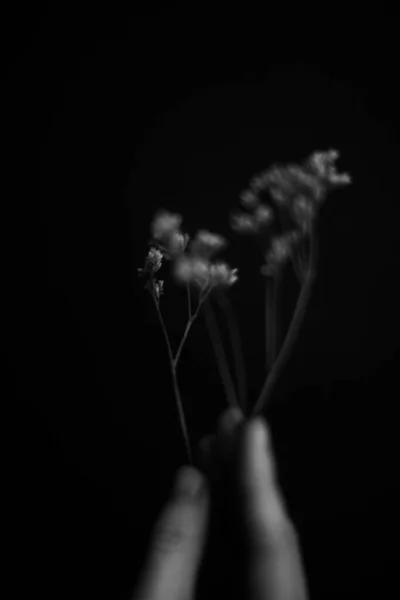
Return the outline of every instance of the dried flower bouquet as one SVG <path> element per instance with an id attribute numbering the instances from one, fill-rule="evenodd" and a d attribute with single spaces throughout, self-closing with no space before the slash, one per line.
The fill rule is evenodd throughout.
<path id="1" fill-rule="evenodd" d="M 251 418 L 262 412 L 291 353 L 307 308 L 317 270 L 318 243 L 317 238 L 317 219 L 320 208 L 330 190 L 352 183 L 350 175 L 337 173 L 334 163 L 339 155 L 339 151 L 331 149 L 325 152 L 317 151 L 301 164 L 273 165 L 251 179 L 249 187 L 240 194 L 242 210 L 231 213 L 231 228 L 239 234 L 249 234 L 255 237 L 264 258 L 261 274 L 266 277 L 266 362 L 267 376 L 257 401 L 249 412 L 246 406 L 246 389 L 244 363 L 237 324 L 226 292 L 238 279 L 238 270 L 215 257 L 228 243 L 221 235 L 200 229 L 192 239 L 181 231 L 182 216 L 161 209 L 155 214 L 151 227 L 150 248 L 143 268 L 137 269 L 153 299 L 167 347 L 178 411 L 189 461 L 193 465 L 193 460 L 177 377 L 178 362 L 191 327 L 203 308 L 220 375 L 225 388 L 228 402 L 239 409 L 245 418 Z M 170 263 L 173 281 L 187 287 L 188 319 L 179 347 L 174 355 L 160 308 L 160 299 L 164 292 L 164 281 L 156 278 L 164 260 Z M 293 316 L 281 348 L 277 339 L 277 311 L 284 267 L 290 260 L 301 288 Z M 228 323 L 234 355 L 238 394 L 233 382 L 218 327 L 218 323 L 210 302 L 211 297 L 216 299 L 224 310 Z M 192 295 L 198 306 L 192 307 Z"/>

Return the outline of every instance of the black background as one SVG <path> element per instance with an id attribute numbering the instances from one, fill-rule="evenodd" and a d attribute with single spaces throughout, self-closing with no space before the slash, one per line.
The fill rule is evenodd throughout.
<path id="1" fill-rule="evenodd" d="M 395 589 L 399 531 L 398 422 L 399 251 L 398 140 L 395 45 L 391 15 L 362 13 L 352 20 L 344 9 L 328 7 L 307 12 L 253 10 L 168 7 L 61 3 L 9 9 L 2 19 L 3 94 L 3 299 L 4 392 L 2 396 L 4 526 L 13 590 L 51 598 L 130 598 L 152 526 L 167 497 L 177 468 L 187 460 L 177 416 L 165 346 L 151 299 L 134 273 L 143 266 L 152 215 L 159 206 L 182 214 L 188 234 L 205 227 L 229 237 L 225 258 L 239 268 L 240 280 L 230 293 L 243 334 L 250 402 L 254 404 L 263 382 L 263 285 L 257 246 L 229 232 L 228 215 L 251 176 L 273 162 L 300 162 L 315 150 L 339 149 L 338 169 L 352 174 L 354 184 L 329 196 L 320 214 L 318 277 L 297 344 L 265 415 L 271 427 L 281 483 L 299 533 L 312 598 L 363 598 L 367 590 L 381 597 Z M 190 333 L 179 371 L 184 405 L 192 441 L 213 431 L 217 417 L 227 406 L 204 324 L 200 318 Z M 166 279 L 162 308 L 175 348 L 185 325 L 185 296 Z M 281 317 L 287 326 L 299 289 L 288 271 Z M 215 589 L 211 575 L 207 596 Z"/>

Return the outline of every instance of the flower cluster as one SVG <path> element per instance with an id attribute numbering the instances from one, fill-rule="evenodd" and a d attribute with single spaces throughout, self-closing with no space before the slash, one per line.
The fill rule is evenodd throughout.
<path id="1" fill-rule="evenodd" d="M 191 241 L 189 235 L 181 232 L 182 215 L 171 213 L 165 210 L 160 210 L 155 214 L 151 227 L 152 243 L 156 247 L 152 247 L 147 258 L 145 268 L 138 271 L 148 274 L 152 277 L 159 268 L 163 257 L 173 262 L 173 275 L 177 283 L 191 284 L 203 291 L 207 289 L 210 290 L 217 286 L 230 286 L 238 280 L 237 269 L 231 269 L 226 262 L 212 260 L 216 253 L 222 250 L 227 244 L 226 240 L 221 236 L 203 229 L 198 231 Z M 163 282 L 154 282 L 161 291 Z"/>
<path id="2" fill-rule="evenodd" d="M 189 235 L 181 233 L 180 228 L 182 221 L 182 215 L 171 213 L 165 210 L 159 210 L 155 215 L 151 227 L 153 241 L 162 251 L 164 257 L 168 260 L 172 260 L 179 256 L 185 249 L 189 240 Z"/>
<path id="3" fill-rule="evenodd" d="M 240 193 L 241 205 L 251 212 L 235 212 L 231 214 L 231 226 L 233 230 L 239 233 L 253 233 L 257 234 L 264 231 L 267 227 L 271 225 L 274 219 L 273 209 L 267 205 L 262 203 L 257 195 L 251 190 L 245 190 Z"/>
<path id="4" fill-rule="evenodd" d="M 154 293 L 157 300 L 158 301 L 160 297 L 163 292 L 164 280 L 157 280 L 155 277 L 155 273 L 161 268 L 162 264 L 162 260 L 163 256 L 159 249 L 155 247 L 151 247 L 146 258 L 145 265 L 143 269 L 139 267 L 138 272 L 139 276 L 146 278 L 146 288 L 152 293 Z"/>
<path id="5" fill-rule="evenodd" d="M 280 268 L 287 260 L 293 256 L 293 250 L 301 238 L 301 234 L 297 231 L 290 231 L 272 238 L 270 249 L 265 253 L 266 264 L 261 267 L 261 274 L 266 275 L 275 276 Z"/>
<path id="6" fill-rule="evenodd" d="M 315 151 L 302 165 L 290 164 L 285 166 L 276 164 L 250 179 L 250 188 L 242 192 L 240 196 L 242 206 L 249 212 L 235 213 L 231 215 L 231 227 L 239 233 L 250 233 L 269 236 L 270 247 L 265 256 L 267 263 L 262 269 L 262 273 L 267 274 L 275 273 L 278 267 L 290 258 L 296 245 L 306 236 L 310 234 L 318 211 L 329 190 L 349 184 L 351 180 L 350 175 L 337 173 L 334 163 L 340 153 L 336 150 L 331 149 L 325 152 Z M 283 233 L 277 236 L 272 236 L 271 227 L 277 214 Z M 261 202 L 260 193 L 268 192 L 275 210 L 269 205 Z"/>
<path id="7" fill-rule="evenodd" d="M 223 248 L 226 246 L 226 241 L 222 236 L 210 232 L 206 230 L 199 230 L 191 242 L 188 253 L 181 255 L 176 262 L 174 272 L 175 277 L 178 282 L 193 283 L 202 290 L 211 289 L 217 286 L 229 286 L 237 281 L 237 269 L 232 269 L 223 261 L 212 262 L 212 258 Z"/>

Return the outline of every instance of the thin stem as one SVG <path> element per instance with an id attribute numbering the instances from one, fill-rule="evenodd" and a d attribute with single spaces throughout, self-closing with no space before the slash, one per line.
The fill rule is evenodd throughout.
<path id="1" fill-rule="evenodd" d="M 274 284 L 272 277 L 268 276 L 266 277 L 265 298 L 265 319 L 266 333 L 265 337 L 266 345 L 266 368 L 268 374 L 273 363 L 272 352 L 274 332 L 273 329 L 273 292 L 272 288 Z"/>
<path id="2" fill-rule="evenodd" d="M 267 374 L 269 373 L 276 359 L 278 347 L 278 314 L 279 306 L 278 302 L 280 286 L 282 278 L 282 266 L 276 273 L 274 277 L 267 277 L 266 286 L 266 301 L 265 305 L 266 311 L 266 366 Z"/>
<path id="3" fill-rule="evenodd" d="M 186 449 L 188 456 L 189 462 L 192 466 L 194 464 L 187 429 L 186 423 L 183 410 L 181 397 L 177 380 L 176 369 L 168 336 L 162 316 L 160 311 L 158 302 L 153 292 L 152 296 L 155 303 L 157 312 L 161 325 L 167 346 L 171 369 L 173 382 L 174 391 L 177 403 L 179 417 L 183 433 Z"/>
<path id="4" fill-rule="evenodd" d="M 246 373 L 244 356 L 243 354 L 240 333 L 236 318 L 230 302 L 224 293 L 221 292 L 216 295 L 216 297 L 220 305 L 225 311 L 227 319 L 231 343 L 233 349 L 239 399 L 243 414 L 246 414 L 247 406 L 247 394 Z"/>
<path id="5" fill-rule="evenodd" d="M 182 404 L 178 383 L 177 378 L 176 369 L 172 367 L 173 382 L 174 390 L 177 403 L 180 421 L 184 437 L 188 458 L 189 464 L 194 465 L 194 462 L 192 453 L 188 434 Z"/>
<path id="6" fill-rule="evenodd" d="M 191 327 L 193 323 L 197 317 L 201 306 L 207 296 L 208 292 L 204 296 L 200 295 L 198 306 L 194 315 L 189 312 L 190 316 L 186 326 L 185 331 L 182 338 L 176 354 L 175 359 L 173 359 L 173 364 L 175 368 L 177 368 L 178 362 L 185 342 Z M 190 298 L 190 290 L 188 287 L 188 293 Z M 189 309 L 191 312 L 190 304 L 189 305 Z"/>
<path id="7" fill-rule="evenodd" d="M 283 268 L 279 269 L 274 280 L 273 286 L 272 307 L 271 315 L 272 323 L 273 338 L 273 342 L 271 346 L 271 369 L 277 357 L 279 343 L 280 331 L 279 327 L 280 323 L 279 306 L 279 293 L 280 291 L 283 273 Z"/>
<path id="8" fill-rule="evenodd" d="M 191 284 L 187 283 L 187 287 L 188 305 L 188 312 L 189 318 L 190 320 L 192 316 L 191 311 L 191 300 L 190 285 Z"/>
<path id="9" fill-rule="evenodd" d="M 292 261 L 293 269 L 301 286 L 304 282 L 304 278 L 306 270 L 306 261 L 304 245 L 304 241 L 303 239 L 297 247 L 293 256 Z"/>
<path id="10" fill-rule="evenodd" d="M 192 324 L 194 320 L 194 318 L 190 318 L 187 323 L 185 330 L 176 354 L 175 359 L 173 359 L 173 363 L 175 369 L 176 368 L 185 342 L 189 332 Z"/>
<path id="11" fill-rule="evenodd" d="M 212 308 L 210 302 L 207 302 L 204 309 L 207 326 L 215 354 L 217 359 L 217 363 L 221 379 L 225 388 L 227 399 L 232 406 L 239 409 L 242 413 L 242 410 L 238 403 L 236 394 L 225 353 L 223 347 L 218 325 Z"/>
<path id="12" fill-rule="evenodd" d="M 316 275 L 317 244 L 314 240 L 314 236 L 312 232 L 311 237 L 311 245 L 309 267 L 304 279 L 304 283 L 296 305 L 295 311 L 284 342 L 278 357 L 273 366 L 271 373 L 267 377 L 260 395 L 255 406 L 250 416 L 254 417 L 262 411 L 273 390 L 274 386 L 286 364 L 298 335 L 299 330 L 311 295 L 312 285 L 315 279 Z"/>
<path id="13" fill-rule="evenodd" d="M 301 267 L 300 260 L 297 254 L 293 257 L 292 262 L 293 268 L 296 276 L 301 286 L 303 284 L 303 280 L 304 280 Z"/>

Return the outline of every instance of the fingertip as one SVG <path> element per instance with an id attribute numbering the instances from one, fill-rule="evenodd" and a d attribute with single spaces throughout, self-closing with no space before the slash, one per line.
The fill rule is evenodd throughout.
<path id="1" fill-rule="evenodd" d="M 178 471 L 175 481 L 174 494 L 189 499 L 197 499 L 201 494 L 203 492 L 206 485 L 206 479 L 199 469 L 190 465 L 183 465 Z"/>
<path id="2" fill-rule="evenodd" d="M 244 419 L 242 412 L 236 407 L 230 407 L 221 415 L 218 421 L 218 428 L 217 426 L 219 436 L 225 436 L 230 435 L 234 432 L 237 427 Z"/>
<path id="3" fill-rule="evenodd" d="M 215 439 L 215 435 L 207 435 L 201 439 L 197 446 L 195 456 L 195 462 L 198 469 L 204 474 L 208 476 L 212 467 L 212 460 L 214 449 Z"/>
<path id="4" fill-rule="evenodd" d="M 268 427 L 264 419 L 260 417 L 256 417 L 249 422 L 245 428 L 243 437 L 239 472 L 239 481 L 246 488 L 252 489 L 256 494 L 260 494 L 262 490 L 272 490 L 276 488 L 275 467 L 275 462 Z"/>
<path id="5" fill-rule="evenodd" d="M 268 448 L 269 438 L 269 433 L 268 428 L 266 422 L 263 418 L 259 416 L 252 420 L 249 426 L 250 428 L 250 435 L 255 446 L 259 450 L 266 452 Z"/>

